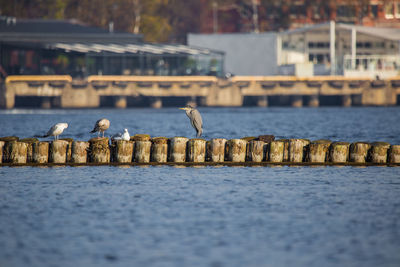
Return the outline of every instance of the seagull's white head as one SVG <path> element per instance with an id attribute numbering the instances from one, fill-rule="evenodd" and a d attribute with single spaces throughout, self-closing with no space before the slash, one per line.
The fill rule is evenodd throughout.
<path id="1" fill-rule="evenodd" d="M 124 132 L 128 132 L 128 129 L 126 128 L 125 127 Z"/>

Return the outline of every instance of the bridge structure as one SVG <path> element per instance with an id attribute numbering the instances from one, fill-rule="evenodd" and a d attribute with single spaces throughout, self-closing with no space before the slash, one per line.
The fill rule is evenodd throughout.
<path id="1" fill-rule="evenodd" d="M 400 92 L 400 76 L 384 80 L 374 80 L 366 78 L 348 78 L 341 76 L 296 77 L 292 76 L 235 76 L 229 79 L 222 79 L 212 76 L 93 76 L 89 76 L 84 80 L 73 80 L 69 75 L 47 75 L 20 76 L 8 76 L 0 88 L 0 107 L 8 109 L 15 108 L 15 97 L 37 97 L 42 98 L 42 107 L 75 108 L 96 108 L 101 106 L 101 97 L 111 97 L 115 107 L 126 108 L 128 97 L 147 97 L 151 99 L 150 106 L 157 108 L 162 107 L 164 99 L 168 97 L 185 97 L 203 106 L 242 106 L 246 97 L 252 97 L 258 106 L 268 106 L 271 98 L 284 97 L 292 107 L 308 106 L 315 107 L 319 106 L 321 97 L 339 97 L 342 106 L 360 105 L 365 106 L 387 106 L 396 105 L 398 96 Z"/>

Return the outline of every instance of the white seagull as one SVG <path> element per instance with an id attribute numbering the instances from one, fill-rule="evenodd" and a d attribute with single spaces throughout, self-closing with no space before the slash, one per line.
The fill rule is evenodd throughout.
<path id="1" fill-rule="evenodd" d="M 124 132 L 123 134 L 119 133 L 112 136 L 112 140 L 123 140 L 128 141 L 130 140 L 130 136 L 128 131 L 125 127 Z"/>
<path id="2" fill-rule="evenodd" d="M 102 132 L 102 136 L 104 137 L 104 132 L 108 129 L 110 125 L 110 121 L 107 119 L 103 118 L 103 119 L 98 120 L 95 124 L 94 128 L 90 133 L 98 132 L 98 137 L 99 135 L 99 133 Z"/>
<path id="3" fill-rule="evenodd" d="M 53 125 L 47 133 L 46 135 L 40 136 L 38 137 L 42 137 L 44 138 L 50 136 L 54 136 L 54 140 L 57 140 L 59 135 L 62 133 L 63 133 L 64 129 L 68 128 L 68 123 L 58 123 L 54 125 Z"/>

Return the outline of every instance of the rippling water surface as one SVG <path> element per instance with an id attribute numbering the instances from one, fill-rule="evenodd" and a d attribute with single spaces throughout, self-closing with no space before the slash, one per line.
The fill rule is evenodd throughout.
<path id="1" fill-rule="evenodd" d="M 382 167 L 357 168 L 353 167 L 216 167 L 193 168 L 158 167 L 100 167 L 0 168 L 0 266 L 269 266 L 400 266 L 400 168 Z M 228 138 L 269 134 L 287 138 L 293 137 L 347 141 L 384 141 L 400 145 L 400 108 L 320 108 L 316 109 L 270 108 L 256 108 L 224 109 L 202 108 L 205 138 L 223 137 Z M 107 117 L 111 120 L 110 135 L 128 127 L 130 133 L 148 133 L 154 136 L 195 136 L 184 113 L 172 108 L 159 110 L 147 109 L 109 110 L 24 110 L 0 111 L 0 136 L 13 135 L 28 137 L 46 132 L 53 123 L 64 121 L 71 124 L 63 136 L 83 140 L 90 138 L 89 132 L 98 118 Z"/>

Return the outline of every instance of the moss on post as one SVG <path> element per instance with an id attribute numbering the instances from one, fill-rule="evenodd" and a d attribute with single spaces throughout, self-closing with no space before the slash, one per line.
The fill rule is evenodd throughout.
<path id="1" fill-rule="evenodd" d="M 67 159 L 67 153 L 68 145 L 68 141 L 60 140 L 55 140 L 50 143 L 50 151 L 49 162 L 54 163 L 66 163 Z"/>
<path id="2" fill-rule="evenodd" d="M 268 145 L 264 143 L 266 142 L 256 140 L 252 140 L 248 143 L 247 148 L 247 160 L 253 162 L 262 162 L 265 158 L 265 146 Z"/>
<path id="3" fill-rule="evenodd" d="M 184 137 L 174 137 L 170 139 L 170 153 L 169 157 L 171 162 L 185 162 L 186 160 L 186 148 L 188 140 L 188 138 Z"/>
<path id="4" fill-rule="evenodd" d="M 372 143 L 370 151 L 370 162 L 375 163 L 386 163 L 387 161 L 388 151 L 390 147 L 390 144 L 385 142 L 375 142 L 373 143 Z"/>
<path id="5" fill-rule="evenodd" d="M 388 162 L 391 163 L 400 163 L 400 145 L 392 145 L 389 150 L 388 155 Z"/>
<path id="6" fill-rule="evenodd" d="M 105 137 L 97 137 L 89 140 L 89 158 L 90 162 L 97 163 L 109 163 L 110 161 L 110 154 L 109 139 Z"/>
<path id="7" fill-rule="evenodd" d="M 306 157 L 308 162 L 322 163 L 327 161 L 329 148 L 332 142 L 329 140 L 315 140 L 317 141 L 312 141 L 308 146 L 307 153 L 307 157 Z"/>
<path id="8" fill-rule="evenodd" d="M 364 163 L 367 161 L 368 153 L 369 150 L 371 146 L 369 143 L 363 142 L 355 142 L 350 145 L 350 153 L 349 158 L 350 162 Z"/>
<path id="9" fill-rule="evenodd" d="M 48 163 L 49 159 L 49 143 L 47 142 L 37 142 L 32 144 L 33 154 L 33 162 L 36 163 L 42 164 L 43 163 Z"/>
<path id="10" fill-rule="evenodd" d="M 225 149 L 227 140 L 222 138 L 215 138 L 210 140 L 209 152 L 208 152 L 210 159 L 211 162 L 224 162 L 225 158 Z"/>
<path id="11" fill-rule="evenodd" d="M 303 162 L 304 154 L 305 147 L 310 143 L 310 141 L 306 139 L 290 139 L 289 142 L 289 161 L 292 162 Z"/>
<path id="12" fill-rule="evenodd" d="M 206 145 L 206 141 L 203 139 L 197 138 L 193 138 L 195 139 L 190 139 L 187 144 L 187 161 L 190 162 L 204 162 L 205 160 Z"/>
<path id="13" fill-rule="evenodd" d="M 71 162 L 74 163 L 87 163 L 88 159 L 88 153 L 87 153 L 89 149 L 89 142 L 81 141 L 73 141 L 71 147 Z"/>
<path id="14" fill-rule="evenodd" d="M 247 141 L 243 139 L 232 139 L 227 142 L 228 146 L 228 161 L 237 162 L 245 162 L 246 157 L 246 153 Z"/>
<path id="15" fill-rule="evenodd" d="M 133 153 L 134 149 L 134 141 L 116 140 L 118 141 L 113 142 L 113 161 L 119 163 L 128 163 L 132 162 Z"/>
<path id="16" fill-rule="evenodd" d="M 151 161 L 154 162 L 163 163 L 167 162 L 168 158 L 168 138 L 164 137 L 154 137 L 156 138 L 152 138 L 151 155 Z"/>
<path id="17" fill-rule="evenodd" d="M 146 134 L 135 134 L 135 135 L 130 137 L 130 140 L 133 141 L 150 141 L 151 138 L 150 135 Z"/>
<path id="18" fill-rule="evenodd" d="M 336 163 L 343 163 L 347 162 L 349 155 L 349 148 L 350 144 L 347 142 L 335 142 L 331 144 L 329 155 L 330 161 Z"/>

